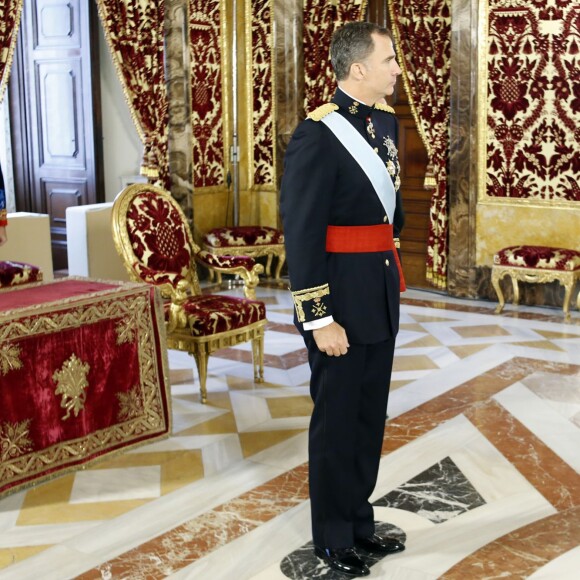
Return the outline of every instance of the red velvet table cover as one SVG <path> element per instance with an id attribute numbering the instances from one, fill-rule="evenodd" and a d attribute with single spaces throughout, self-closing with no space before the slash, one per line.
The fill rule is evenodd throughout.
<path id="1" fill-rule="evenodd" d="M 162 306 L 158 291 L 150 285 L 71 278 L 0 289 L 0 497 L 120 451 L 167 437 L 171 430 L 168 369 Z"/>

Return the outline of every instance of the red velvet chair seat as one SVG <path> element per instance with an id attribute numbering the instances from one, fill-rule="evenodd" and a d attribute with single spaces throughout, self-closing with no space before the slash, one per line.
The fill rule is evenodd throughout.
<path id="1" fill-rule="evenodd" d="M 224 332 L 241 329 L 257 322 L 266 320 L 266 314 L 264 302 L 228 296 L 216 295 L 199 295 L 189 297 L 183 305 L 183 309 L 187 317 L 189 331 L 195 336 L 209 336 Z M 169 320 L 169 312 L 170 304 L 166 304 L 166 320 Z"/>
<path id="2" fill-rule="evenodd" d="M 0 287 L 7 287 L 19 285 L 32 282 L 42 281 L 43 277 L 41 269 L 37 266 L 26 263 L 13 261 L 0 261 Z"/>
<path id="3" fill-rule="evenodd" d="M 284 243 L 284 237 L 281 231 L 274 228 L 262 226 L 240 226 L 231 228 L 227 227 L 217 228 L 211 230 L 205 234 L 203 239 L 205 247 L 218 248 L 225 248 L 255 246 L 271 245 Z"/>
<path id="4" fill-rule="evenodd" d="M 568 271 L 574 271 L 580 269 L 580 252 L 575 250 L 542 246 L 521 245 L 504 248 L 494 255 L 494 264 L 498 265 L 516 267 Z"/>

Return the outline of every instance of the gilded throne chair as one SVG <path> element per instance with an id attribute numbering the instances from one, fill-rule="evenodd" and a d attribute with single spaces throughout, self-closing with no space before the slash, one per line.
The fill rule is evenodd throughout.
<path id="1" fill-rule="evenodd" d="M 147 184 L 133 184 L 121 191 L 114 202 L 112 212 L 112 227 L 115 246 L 131 278 L 157 286 L 163 298 L 168 347 L 187 352 L 194 357 L 198 369 L 202 402 L 207 403 L 207 391 L 206 387 L 208 358 L 215 351 L 249 341 L 252 345 L 255 382 L 263 382 L 263 349 L 266 315 L 264 303 L 255 299 L 255 288 L 259 281 L 258 276 L 263 270 L 263 266 L 247 256 L 217 256 L 199 248 L 194 242 L 186 219 L 177 201 L 166 190 Z M 244 282 L 244 298 L 220 295 L 202 294 L 196 270 L 196 261 L 220 273 L 238 275 Z"/>

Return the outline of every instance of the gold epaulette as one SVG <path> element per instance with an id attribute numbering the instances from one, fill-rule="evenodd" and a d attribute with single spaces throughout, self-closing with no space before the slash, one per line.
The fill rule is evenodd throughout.
<path id="1" fill-rule="evenodd" d="M 395 114 L 395 110 L 391 107 L 389 105 L 381 103 L 374 103 L 374 108 L 378 110 L 390 113 Z"/>
<path id="2" fill-rule="evenodd" d="M 340 107 L 334 103 L 327 103 L 320 106 L 314 110 L 309 113 L 307 117 L 308 118 L 317 122 L 322 120 L 322 118 L 335 111 Z"/>

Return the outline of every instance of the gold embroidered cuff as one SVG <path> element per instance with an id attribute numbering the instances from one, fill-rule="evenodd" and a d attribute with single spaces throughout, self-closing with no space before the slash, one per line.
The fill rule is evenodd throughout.
<path id="1" fill-rule="evenodd" d="M 328 283 L 323 285 L 313 288 L 296 291 L 291 293 L 293 298 L 297 314 L 298 321 L 302 323 L 324 317 L 329 315 L 328 309 L 328 305 L 323 298 L 330 295 L 330 291 Z"/>

